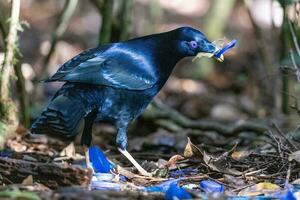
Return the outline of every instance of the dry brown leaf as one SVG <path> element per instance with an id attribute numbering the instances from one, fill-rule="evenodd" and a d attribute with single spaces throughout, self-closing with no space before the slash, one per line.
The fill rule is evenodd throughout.
<path id="1" fill-rule="evenodd" d="M 201 156 L 202 158 L 203 152 L 203 151 L 191 142 L 190 138 L 188 137 L 187 139 L 188 141 L 184 151 L 184 157 L 189 158 L 193 156 Z"/>
<path id="2" fill-rule="evenodd" d="M 214 156 L 207 154 L 204 150 L 203 159 L 207 166 L 211 168 L 212 170 L 227 174 L 236 175 L 238 176 L 243 174 L 240 171 L 230 168 L 227 166 L 225 165 L 229 162 L 225 159 L 227 158 L 226 153 L 225 153 L 218 157 L 214 157 Z"/>
<path id="3" fill-rule="evenodd" d="M 15 139 L 10 139 L 9 141 L 8 139 L 7 145 L 9 148 L 16 152 L 25 152 L 27 150 L 27 146 L 21 143 L 19 143 L 21 142 L 17 140 L 19 139 L 13 140 Z"/>
<path id="4" fill-rule="evenodd" d="M 244 159 L 248 157 L 252 152 L 250 151 L 234 151 L 231 155 L 232 158 L 239 161 Z"/>
<path id="5" fill-rule="evenodd" d="M 29 176 L 25 178 L 22 182 L 22 185 L 33 185 L 33 177 L 34 176 L 30 175 Z"/>
<path id="6" fill-rule="evenodd" d="M 184 158 L 184 157 L 180 155 L 177 154 L 177 155 L 172 156 L 166 164 L 167 167 L 176 167 L 177 162 L 185 159 Z"/>
<path id="7" fill-rule="evenodd" d="M 68 146 L 61 151 L 60 154 L 61 157 L 65 157 L 72 158 L 76 156 L 75 147 L 73 142 L 71 142 Z"/>
<path id="8" fill-rule="evenodd" d="M 238 196 L 253 196 L 264 195 L 268 196 L 268 194 L 271 194 L 275 192 L 280 190 L 281 189 L 278 185 L 268 182 L 262 182 L 257 184 L 246 188 L 242 190 L 238 193 Z"/>

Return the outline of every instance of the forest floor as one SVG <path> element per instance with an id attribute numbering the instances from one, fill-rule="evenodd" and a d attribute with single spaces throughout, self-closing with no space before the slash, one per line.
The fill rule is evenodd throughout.
<path id="1" fill-rule="evenodd" d="M 139 136 L 134 135 L 129 139 L 130 146 L 129 150 L 132 154 L 142 165 L 146 170 L 152 173 L 152 177 L 141 176 L 116 149 L 114 145 L 114 130 L 109 125 L 96 126 L 95 131 L 94 143 L 100 145 L 108 159 L 114 164 L 110 173 L 92 174 L 91 170 L 86 169 L 83 149 L 76 143 L 68 146 L 63 141 L 41 135 L 31 135 L 25 128 L 19 128 L 16 137 L 7 141 L 7 148 L 0 152 L 0 185 L 0 199 L 112 199 L 135 199 L 139 198 L 152 199 L 163 199 L 168 190 L 169 186 L 175 183 L 189 193 L 192 197 L 218 199 L 239 196 L 264 196 L 271 197 L 283 195 L 287 195 L 291 189 L 299 199 L 300 173 L 300 145 L 287 134 L 283 133 L 276 124 L 271 124 L 270 129 L 260 133 L 252 133 L 244 131 L 233 136 L 225 136 L 212 131 L 193 131 L 189 130 L 174 132 L 161 128 L 146 136 Z M 140 122 L 134 126 L 142 127 L 149 123 Z"/>

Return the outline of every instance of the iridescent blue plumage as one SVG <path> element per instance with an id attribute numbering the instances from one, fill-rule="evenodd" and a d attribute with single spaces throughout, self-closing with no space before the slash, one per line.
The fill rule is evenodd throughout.
<path id="1" fill-rule="evenodd" d="M 82 143 L 89 146 L 91 142 L 92 123 L 96 122 L 107 121 L 113 123 L 117 128 L 117 144 L 120 148 L 125 149 L 127 145 L 127 141 L 126 130 L 131 121 L 141 114 L 146 107 L 163 86 L 167 80 L 177 62 L 181 59 L 188 56 L 194 56 L 201 52 L 206 52 L 211 53 L 215 52 L 216 48 L 201 32 L 189 27 L 183 27 L 168 32 L 146 36 L 130 40 L 124 42 L 114 43 L 88 50 L 83 52 L 67 62 L 50 78 L 45 82 L 58 81 L 66 82 L 62 88 L 55 95 L 48 106 L 42 113 L 32 126 L 31 131 L 34 133 L 43 133 L 52 134 L 68 138 L 71 138 L 82 132 Z"/>

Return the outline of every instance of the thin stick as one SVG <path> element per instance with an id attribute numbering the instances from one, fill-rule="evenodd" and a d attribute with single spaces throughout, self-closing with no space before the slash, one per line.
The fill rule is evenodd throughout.
<path id="1" fill-rule="evenodd" d="M 300 48 L 298 42 L 297 37 L 295 33 L 294 29 L 290 20 L 286 20 L 288 21 L 289 28 L 292 36 L 293 42 L 297 51 L 298 55 L 300 55 Z"/>
<path id="2" fill-rule="evenodd" d="M 44 73 L 47 73 L 47 69 L 49 64 L 49 62 L 55 49 L 57 42 L 62 36 L 66 30 L 68 26 L 70 20 L 74 12 L 78 2 L 78 0 L 66 0 L 63 10 L 57 22 L 57 26 L 56 29 L 52 35 L 51 41 L 51 45 L 48 53 L 43 62 L 43 67 L 40 73 L 40 75 L 44 76 Z"/>
<path id="3" fill-rule="evenodd" d="M 151 176 L 149 177 L 153 176 L 149 173 L 138 164 L 135 159 L 131 156 L 127 150 L 123 150 L 120 148 L 117 149 L 132 163 L 141 174 L 145 176 Z"/>

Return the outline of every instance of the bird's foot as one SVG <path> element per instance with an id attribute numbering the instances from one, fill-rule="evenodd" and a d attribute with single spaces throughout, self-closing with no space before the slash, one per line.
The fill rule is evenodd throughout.
<path id="1" fill-rule="evenodd" d="M 151 177 L 152 175 L 152 174 L 148 172 L 141 166 L 137 162 L 129 153 L 126 149 L 118 148 L 119 151 L 133 164 L 140 173 L 141 175 Z"/>

